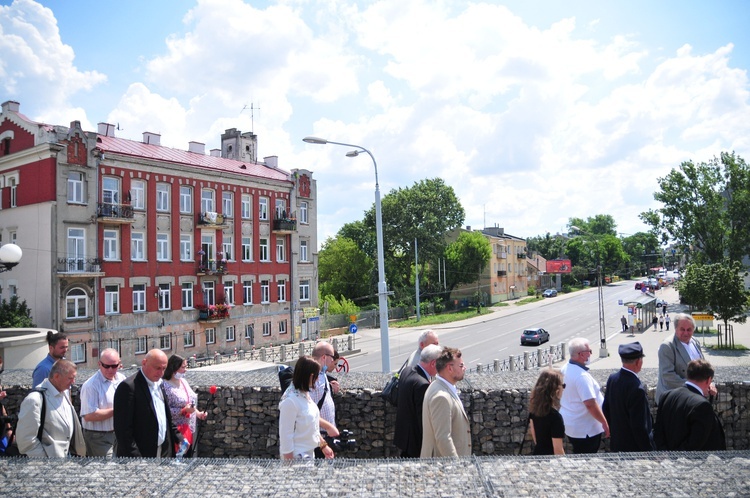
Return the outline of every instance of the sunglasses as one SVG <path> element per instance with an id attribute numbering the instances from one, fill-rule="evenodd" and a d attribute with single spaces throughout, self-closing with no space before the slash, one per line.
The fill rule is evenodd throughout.
<path id="1" fill-rule="evenodd" d="M 111 365 L 100 362 L 100 364 L 103 368 L 108 369 L 115 369 L 120 367 L 121 363 Z"/>

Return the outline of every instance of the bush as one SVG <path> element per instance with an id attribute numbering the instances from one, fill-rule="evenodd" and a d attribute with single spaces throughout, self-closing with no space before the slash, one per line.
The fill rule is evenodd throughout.
<path id="1" fill-rule="evenodd" d="M 572 288 L 571 285 L 567 284 L 566 284 L 562 286 L 562 292 L 564 293 L 568 293 L 572 292 Z"/>
<path id="2" fill-rule="evenodd" d="M 530 296 L 535 296 L 536 294 L 536 287 L 534 286 L 529 286 L 527 291 L 527 295 Z"/>
<path id="3" fill-rule="evenodd" d="M 359 313 L 359 308 L 353 301 L 341 296 L 339 301 L 333 295 L 327 295 L 323 297 L 323 302 L 328 304 L 328 313 L 335 315 L 339 314 L 348 315 L 355 315 Z"/>

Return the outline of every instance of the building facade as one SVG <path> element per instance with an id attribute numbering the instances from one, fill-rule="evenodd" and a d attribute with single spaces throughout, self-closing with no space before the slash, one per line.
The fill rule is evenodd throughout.
<path id="1" fill-rule="evenodd" d="M 206 153 L 204 144 L 190 141 L 188 151 L 163 147 L 158 134 L 145 132 L 141 142 L 115 137 L 115 126 L 101 122 L 96 133 L 83 131 L 77 121 L 66 127 L 35 123 L 22 115 L 18 102 L 5 102 L 0 119 L 0 236 L 3 242 L 16 242 L 25 252 L 20 264 L 0 280 L 3 299 L 17 293 L 32 308 L 35 325 L 63 330 L 71 338 L 70 360 L 93 367 L 102 348 L 115 347 L 126 363 L 139 362 L 138 356 L 153 348 L 197 357 L 314 337 L 316 332 L 307 318 L 317 314 L 317 252 L 316 183 L 308 169 L 281 170 L 275 155 L 256 161 L 257 135 L 230 129 L 221 135 L 222 148 Z"/>

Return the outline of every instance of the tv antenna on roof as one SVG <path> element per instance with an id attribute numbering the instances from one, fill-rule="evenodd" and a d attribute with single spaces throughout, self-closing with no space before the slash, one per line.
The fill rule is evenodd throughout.
<path id="1" fill-rule="evenodd" d="M 248 109 L 251 111 L 251 133 L 254 133 L 254 111 L 256 110 L 260 110 L 260 107 L 256 106 L 251 102 L 252 103 L 248 106 L 247 104 L 244 105 L 242 111 L 241 109 L 241 113 Z"/>

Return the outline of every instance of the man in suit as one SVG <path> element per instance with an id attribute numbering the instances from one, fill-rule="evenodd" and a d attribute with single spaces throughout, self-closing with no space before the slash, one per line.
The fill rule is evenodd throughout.
<path id="1" fill-rule="evenodd" d="M 29 456 L 62 458 L 72 454 L 86 457 L 86 448 L 82 430 L 77 414 L 68 397 L 67 392 L 74 383 L 77 373 L 75 364 L 67 360 L 59 360 L 53 364 L 48 377 L 40 383 L 39 387 L 45 390 L 41 393 L 31 392 L 23 401 L 20 408 L 16 434 L 17 445 L 20 453 Z M 41 424 L 42 396 L 44 397 L 45 417 L 41 440 L 37 438 Z"/>
<path id="2" fill-rule="evenodd" d="M 151 457 L 166 458 L 175 456 L 175 444 L 182 442 L 182 435 L 178 433 L 172 421 L 170 411 L 162 384 L 162 377 L 167 365 L 167 355 L 159 349 L 152 349 L 146 355 L 138 372 L 121 382 L 116 390 L 114 398 L 114 427 L 116 442 L 116 456 L 121 457 Z"/>
<path id="3" fill-rule="evenodd" d="M 410 372 L 412 368 L 416 366 L 420 361 L 420 356 L 423 349 L 429 345 L 439 345 L 438 335 L 433 329 L 423 330 L 418 339 L 418 346 L 416 350 L 412 352 L 407 361 L 406 367 L 404 369 L 405 372 Z"/>
<path id="4" fill-rule="evenodd" d="M 711 404 L 707 398 L 714 374 L 714 370 L 706 360 L 691 360 L 687 367 L 687 380 L 684 386 L 669 391 L 660 401 L 657 414 L 654 437 L 658 450 L 679 451 L 714 451 L 726 449 L 725 435 L 722 425 Z"/>
<path id="5" fill-rule="evenodd" d="M 622 363 L 622 368 L 608 377 L 602 410 L 610 428 L 610 449 L 614 452 L 638 452 L 652 451 L 656 449 L 653 439 L 653 421 L 645 388 L 637 375 L 642 369 L 644 356 L 642 346 L 638 341 L 630 344 L 623 344 L 619 346 L 618 350 Z"/>
<path id="6" fill-rule="evenodd" d="M 410 370 L 403 373 L 400 379 L 399 394 L 399 401 L 397 410 L 394 440 L 395 445 L 402 450 L 401 457 L 406 458 L 419 458 L 422 444 L 422 413 L 424 397 L 432 377 L 436 375 L 436 362 L 442 352 L 442 347 L 435 345 L 428 345 L 420 352 L 420 362 Z"/>
<path id="7" fill-rule="evenodd" d="M 691 315 L 680 313 L 673 318 L 674 328 L 674 335 L 665 340 L 660 346 L 658 352 L 659 365 L 656 392 L 656 402 L 658 403 L 667 391 L 685 385 L 687 366 L 691 360 L 704 359 L 699 342 L 692 337 L 696 327 L 695 322 Z M 709 396 L 715 396 L 717 393 L 715 385 L 711 384 L 709 391 Z"/>
<path id="8" fill-rule="evenodd" d="M 430 384 L 425 394 L 422 415 L 423 435 L 422 446 L 420 454 L 420 458 L 445 457 L 450 456 L 455 457 L 471 455 L 471 434 L 469 420 L 459 396 L 455 384 L 464 378 L 465 366 L 461 358 L 462 354 L 458 349 L 446 347 L 436 361 L 436 380 Z"/>

